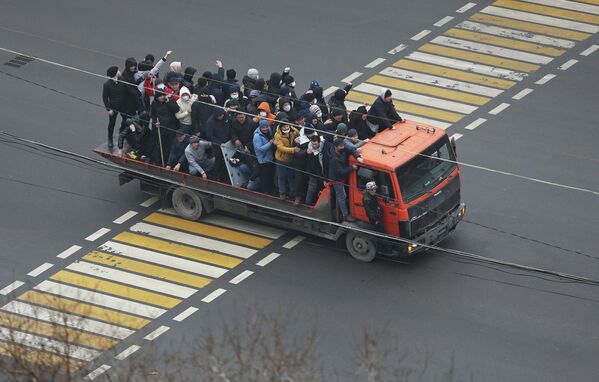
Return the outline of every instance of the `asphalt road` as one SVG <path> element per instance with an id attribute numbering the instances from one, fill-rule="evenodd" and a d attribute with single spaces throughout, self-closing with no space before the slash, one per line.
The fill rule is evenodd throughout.
<path id="1" fill-rule="evenodd" d="M 459 260 L 442 253 L 429 253 L 404 264 L 383 260 L 368 264 L 357 263 L 327 243 L 308 238 L 292 249 L 280 249 L 281 256 L 266 267 L 246 266 L 256 273 L 237 287 L 219 279 L 212 285 L 229 291 L 209 305 L 200 301 L 204 295 L 191 296 L 182 307 L 199 306 L 200 311 L 183 322 L 170 322 L 171 330 L 153 344 L 167 350 L 182 337 L 192 342 L 205 320 L 233 320 L 250 305 L 268 311 L 291 309 L 298 331 L 317 325 L 320 336 L 318 350 L 326 370 L 350 370 L 351 351 L 363 327 L 382 327 L 397 337 L 400 351 L 423 350 L 430 354 L 426 377 L 430 381 L 447 370 L 453 356 L 458 378 L 491 381 L 596 380 L 599 351 L 597 287 L 575 284 L 512 269 Z M 424 29 L 432 30 L 429 40 L 492 2 L 482 2 L 464 13 L 454 12 L 465 4 L 460 1 L 379 1 L 367 4 L 353 0 L 342 3 L 262 1 L 258 3 L 178 1 L 176 5 L 155 1 L 139 3 L 80 1 L 3 1 L 0 5 L 0 46 L 102 74 L 109 65 L 123 65 L 125 57 L 174 50 L 174 58 L 203 70 L 213 69 L 212 62 L 219 58 L 241 76 L 250 67 L 259 67 L 262 77 L 290 65 L 301 92 L 315 78 L 325 87 L 340 86 L 339 80 L 356 71 L 365 73 L 357 83 L 383 68 L 363 68 L 379 56 L 392 62 L 412 52 L 420 43 L 409 39 Z M 599 41 L 595 34 L 518 85 L 449 128 L 448 134 L 462 134 L 458 144 L 459 161 L 581 188 L 599 191 L 599 138 L 596 89 L 598 81 L 599 53 L 580 57 L 580 51 Z M 119 228 L 110 222 L 129 210 L 137 210 L 146 197 L 132 184 L 119 187 L 115 173 L 1 141 L 0 217 L 0 287 L 17 280 L 35 284 L 51 273 L 34 278 L 25 274 L 46 261 L 62 267 L 71 261 L 55 259 L 57 254 L 76 243 L 91 251 L 93 245 L 82 240 L 100 227 Z M 463 166 L 463 200 L 469 205 L 466 220 L 443 245 L 496 259 L 599 279 L 599 196 Z M 85 155 L 105 139 L 105 110 L 86 102 L 101 103 L 101 79 L 35 61 L 18 68 L 0 66 L 1 130 Z M 167 315 L 117 346 L 118 352 L 133 343 L 143 344 L 142 336 L 167 321 Z M 488 120 L 473 131 L 463 128 L 479 116 Z M 566 71 L 555 70 L 558 65 L 572 58 L 580 61 Z M 497 115 L 488 115 L 490 108 L 505 102 L 511 106 Z M 535 91 L 518 101 L 510 98 L 526 86 Z M 558 76 L 540 87 L 533 83 L 550 72 Z M 445 26 L 434 28 L 433 24 L 448 14 L 456 18 Z M 107 355 L 93 365 L 105 363 L 118 368 L 119 361 Z M 404 42 L 409 47 L 393 56 L 386 52 Z M 0 51 L 0 62 L 10 61 L 15 55 Z M 294 237 L 289 232 L 281 241 Z M 150 211 L 142 210 L 139 219 Z"/>

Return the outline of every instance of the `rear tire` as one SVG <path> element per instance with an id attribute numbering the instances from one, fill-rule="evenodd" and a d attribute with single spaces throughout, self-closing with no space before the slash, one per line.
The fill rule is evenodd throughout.
<path id="1" fill-rule="evenodd" d="M 172 194 L 172 203 L 173 207 L 179 216 L 185 219 L 194 221 L 199 219 L 202 215 L 203 211 L 202 201 L 198 193 L 188 188 L 182 187 L 177 187 Z"/>
<path id="2" fill-rule="evenodd" d="M 345 238 L 346 247 L 351 256 L 355 259 L 364 262 L 371 262 L 375 259 L 377 252 L 375 241 L 370 237 L 361 233 L 355 232 L 348 232 Z"/>

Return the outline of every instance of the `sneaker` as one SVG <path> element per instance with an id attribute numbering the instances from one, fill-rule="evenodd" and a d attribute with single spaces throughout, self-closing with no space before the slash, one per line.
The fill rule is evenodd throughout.
<path id="1" fill-rule="evenodd" d="M 114 144 L 112 140 L 109 140 L 107 145 L 108 149 L 112 150 L 114 148 Z"/>
<path id="2" fill-rule="evenodd" d="M 297 206 L 299 206 L 301 203 L 301 199 L 300 197 L 296 197 L 294 201 L 294 205 Z"/>
<path id="3" fill-rule="evenodd" d="M 286 200 L 286 195 L 284 194 L 280 194 L 279 197 L 280 200 Z"/>
<path id="4" fill-rule="evenodd" d="M 137 159 L 137 156 L 134 151 L 130 151 L 132 152 L 127 153 L 127 156 L 132 159 L 135 160 Z"/>
<path id="5" fill-rule="evenodd" d="M 356 220 L 353 216 L 349 215 L 344 218 L 345 223 L 346 222 L 355 222 Z"/>

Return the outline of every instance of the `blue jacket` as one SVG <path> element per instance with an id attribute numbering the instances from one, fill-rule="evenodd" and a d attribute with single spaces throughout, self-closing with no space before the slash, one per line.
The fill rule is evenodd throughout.
<path id="1" fill-rule="evenodd" d="M 260 164 L 266 163 L 274 161 L 274 144 L 270 142 L 271 137 L 266 136 L 261 132 L 259 126 L 255 131 L 253 137 L 253 144 L 257 159 Z M 272 136 L 272 130 L 271 133 Z"/>

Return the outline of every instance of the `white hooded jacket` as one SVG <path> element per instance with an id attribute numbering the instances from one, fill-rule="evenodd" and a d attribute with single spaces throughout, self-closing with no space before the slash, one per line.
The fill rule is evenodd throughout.
<path id="1" fill-rule="evenodd" d="M 187 87 L 183 86 L 179 93 L 180 97 L 177 101 L 177 105 L 179 106 L 179 112 L 175 113 L 175 117 L 178 119 L 181 124 L 192 125 L 191 112 L 191 108 L 195 100 L 197 100 L 197 95 L 192 95 Z M 186 101 L 183 100 L 183 95 L 186 94 L 190 96 L 190 100 Z"/>

